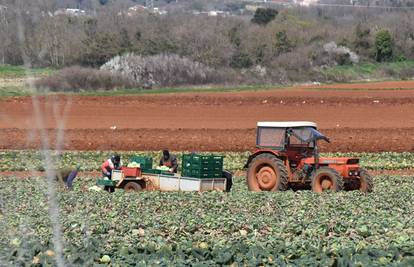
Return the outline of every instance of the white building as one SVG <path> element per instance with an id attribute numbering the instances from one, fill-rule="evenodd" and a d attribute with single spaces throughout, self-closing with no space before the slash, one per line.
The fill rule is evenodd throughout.
<path id="1" fill-rule="evenodd" d="M 53 15 L 58 16 L 58 15 L 75 16 L 85 16 L 87 11 L 79 9 L 68 8 L 66 9 L 59 9 L 55 11 Z"/>

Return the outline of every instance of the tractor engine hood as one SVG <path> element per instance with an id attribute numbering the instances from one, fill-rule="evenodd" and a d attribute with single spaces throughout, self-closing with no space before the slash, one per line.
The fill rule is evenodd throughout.
<path id="1" fill-rule="evenodd" d="M 324 165 L 355 165 L 359 164 L 359 159 L 357 158 L 352 158 L 342 157 L 340 158 L 322 157 L 320 158 L 319 159 L 319 164 Z M 315 159 L 312 157 L 304 160 L 303 163 L 306 164 L 312 165 L 315 164 Z"/>

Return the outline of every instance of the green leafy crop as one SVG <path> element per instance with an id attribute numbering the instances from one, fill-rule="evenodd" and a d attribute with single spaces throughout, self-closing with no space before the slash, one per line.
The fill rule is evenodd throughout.
<path id="1" fill-rule="evenodd" d="M 383 152 L 381 153 L 325 153 L 320 156 L 337 157 L 356 157 L 361 159 L 361 165 L 370 170 L 392 170 L 409 169 L 414 168 L 414 153 L 408 152 L 401 153 L 393 152 Z M 0 171 L 20 171 L 43 170 L 42 152 L 38 151 L 0 151 Z M 86 171 L 92 171 L 99 170 L 100 164 L 112 154 L 108 151 L 66 151 L 61 153 L 57 160 L 57 164 L 61 167 L 75 166 L 80 163 L 82 166 L 81 170 Z M 224 155 L 224 167 L 231 171 L 242 170 L 251 152 L 217 152 L 217 154 Z M 131 156 L 136 155 L 148 156 L 153 158 L 156 165 L 162 153 L 157 151 L 151 152 L 141 152 L 125 151 L 120 153 L 123 158 L 123 162 L 127 163 Z M 173 152 L 181 162 L 182 152 Z M 56 156 L 56 152 L 51 153 Z"/>
<path id="2" fill-rule="evenodd" d="M 229 193 L 216 192 L 192 193 L 175 192 L 169 193 L 155 192 L 126 193 L 120 189 L 112 194 L 105 192 L 90 192 L 86 189 L 95 183 L 95 177 L 79 176 L 72 191 L 68 192 L 58 187 L 58 197 L 65 261 L 68 266 L 98 266 L 103 264 L 114 266 L 216 266 L 221 265 L 244 266 L 414 266 L 414 176 L 375 176 L 375 193 L 365 194 L 358 191 L 317 194 L 310 191 L 291 191 L 271 193 L 255 193 L 247 191 L 244 178 L 236 177 L 233 190 Z M 48 211 L 47 191 L 45 178 L 35 177 L 27 179 L 9 177 L 0 179 L 0 266 L 54 266 L 54 248 L 52 244 L 51 220 Z"/>

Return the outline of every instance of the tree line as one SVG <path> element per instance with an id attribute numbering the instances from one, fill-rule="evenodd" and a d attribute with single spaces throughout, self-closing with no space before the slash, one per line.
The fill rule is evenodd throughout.
<path id="1" fill-rule="evenodd" d="M 284 73 L 288 75 L 299 75 L 311 67 L 339 64 L 350 64 L 346 54 L 333 57 L 323 49 L 324 44 L 334 42 L 340 47 L 345 47 L 357 54 L 362 62 L 372 62 L 414 60 L 414 12 L 403 10 L 353 10 L 331 7 L 276 9 L 269 8 L 259 9 L 254 13 L 242 16 L 220 16 L 212 17 L 176 11 L 165 15 L 158 15 L 143 11 L 132 16 L 128 15 L 121 6 L 107 5 L 97 8 L 94 13 L 83 16 L 53 16 L 47 0 L 35 0 L 33 1 L 6 1 L 7 9 L 0 10 L 0 64 L 21 65 L 26 57 L 33 66 L 52 67 L 58 68 L 75 65 L 98 67 L 118 55 L 126 53 L 133 53 L 144 56 L 163 54 L 174 54 L 194 60 L 212 68 L 248 69 L 257 66 L 265 67 L 273 73 Z"/>

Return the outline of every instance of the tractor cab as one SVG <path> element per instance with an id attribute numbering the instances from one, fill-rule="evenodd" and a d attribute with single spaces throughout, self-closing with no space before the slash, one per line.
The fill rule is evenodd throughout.
<path id="1" fill-rule="evenodd" d="M 259 122 L 257 125 L 257 137 L 256 148 L 260 150 L 266 149 L 270 149 L 274 151 L 277 151 L 287 157 L 291 165 L 296 166 L 304 158 L 314 157 L 316 162 L 318 159 L 318 141 L 322 140 L 327 142 L 331 142 L 328 138 L 318 131 L 316 123 L 310 122 Z"/>
<path id="2" fill-rule="evenodd" d="M 361 191 L 368 192 L 372 190 L 372 180 L 366 171 L 359 166 L 359 159 L 355 158 L 320 158 L 318 145 L 321 141 L 330 143 L 330 139 L 317 130 L 317 126 L 315 122 L 299 121 L 291 122 L 258 122 L 257 126 L 256 149 L 249 158 L 245 166 L 247 169 L 247 180 L 250 191 L 271 191 L 284 190 L 294 185 L 310 185 L 314 191 L 319 192 L 330 189 L 335 191 L 339 191 L 345 188 L 358 187 Z"/>

